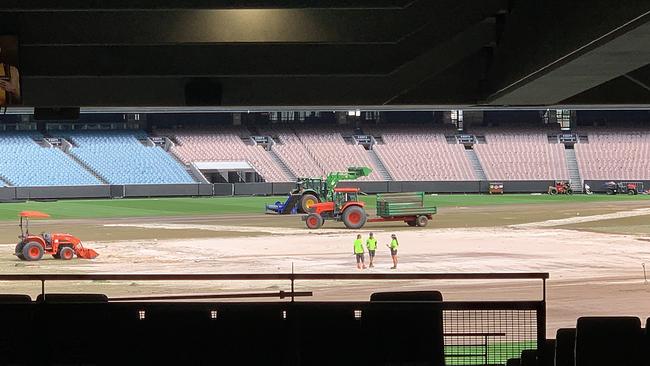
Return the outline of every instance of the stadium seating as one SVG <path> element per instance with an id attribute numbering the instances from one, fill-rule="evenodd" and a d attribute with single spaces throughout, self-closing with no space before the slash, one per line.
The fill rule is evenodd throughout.
<path id="1" fill-rule="evenodd" d="M 55 148 L 45 148 L 38 145 L 34 139 L 39 139 L 43 137 L 40 133 L 32 132 L 6 132 L 0 134 L 0 176 L 10 184 L 16 186 L 56 186 L 89 185 L 100 184 L 99 180 L 59 149 Z"/>
<path id="2" fill-rule="evenodd" d="M 138 139 L 147 137 L 142 131 L 78 131 L 58 134 L 58 136 L 67 138 L 74 145 L 69 152 L 90 167 L 110 184 L 155 184 L 194 183 L 193 179 L 182 165 L 161 148 L 144 146 Z"/>
<path id="3" fill-rule="evenodd" d="M 248 145 L 241 140 L 247 133 L 243 128 L 229 127 L 224 127 L 217 130 L 158 130 L 157 134 L 164 136 L 171 136 L 179 143 L 170 150 L 186 163 L 201 161 L 246 161 L 268 182 L 288 182 L 289 178 L 275 162 L 267 151 L 261 146 Z"/>
<path id="4" fill-rule="evenodd" d="M 320 126 L 306 126 L 300 125 L 291 129 L 287 128 L 275 127 L 270 134 L 278 137 L 280 143 L 273 148 L 283 161 L 297 176 L 306 177 L 324 176 L 330 172 L 341 171 L 346 171 L 348 167 L 355 166 L 368 166 L 374 171 L 367 177 L 360 178 L 360 180 L 381 180 L 378 170 L 363 146 L 349 143 L 344 140 L 340 128 Z"/>
<path id="5" fill-rule="evenodd" d="M 583 128 L 579 130 L 579 135 L 588 135 L 588 143 L 582 142 L 574 145 L 582 179 L 595 180 L 645 180 L 650 179 L 650 161 L 648 157 L 650 153 L 650 132 L 636 129 L 624 129 L 620 130 L 608 129 L 589 129 Z"/>
<path id="6" fill-rule="evenodd" d="M 641 356 L 640 348 L 643 334 L 640 319 L 635 317 L 582 317 L 577 320 L 575 352 L 575 366 L 613 365 L 624 366 L 640 366 Z"/>
<path id="7" fill-rule="evenodd" d="M 550 144 L 547 135 L 543 130 L 525 130 L 474 130 L 473 133 L 485 136 L 486 144 L 474 144 L 474 149 L 481 162 L 488 179 L 493 180 L 568 180 L 569 176 L 563 144 Z"/>
<path id="8" fill-rule="evenodd" d="M 397 180 L 404 180 L 431 181 L 435 180 L 448 181 L 476 180 L 473 169 L 465 153 L 463 145 L 446 143 L 445 134 L 454 134 L 453 129 L 429 129 L 414 125 L 396 126 L 364 127 L 364 131 L 377 137 L 381 136 L 383 143 L 374 146 L 375 151 L 391 174 Z"/>

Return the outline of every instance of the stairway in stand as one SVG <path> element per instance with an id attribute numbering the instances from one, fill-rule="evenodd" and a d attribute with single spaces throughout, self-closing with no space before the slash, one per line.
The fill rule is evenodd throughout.
<path id="1" fill-rule="evenodd" d="M 481 163 L 478 157 L 473 149 L 466 149 L 465 151 L 468 159 L 474 171 L 475 176 L 477 180 L 483 181 L 487 181 L 487 178 Z"/>
<path id="2" fill-rule="evenodd" d="M 574 192 L 583 193 L 583 184 L 579 170 L 576 154 L 574 149 L 565 149 L 565 156 L 569 173 L 569 177 L 572 189 Z"/>
<path id="3" fill-rule="evenodd" d="M 387 168 L 383 163 L 380 158 L 376 153 L 375 151 L 371 149 L 372 150 L 367 150 L 369 156 L 371 160 L 374 164 L 378 171 L 377 172 L 381 177 L 383 180 L 388 181 L 392 181 L 394 180 Z"/>
<path id="4" fill-rule="evenodd" d="M 272 158 L 285 174 L 289 177 L 290 181 L 297 181 L 297 177 L 284 162 L 276 152 L 271 148 L 268 152 Z"/>

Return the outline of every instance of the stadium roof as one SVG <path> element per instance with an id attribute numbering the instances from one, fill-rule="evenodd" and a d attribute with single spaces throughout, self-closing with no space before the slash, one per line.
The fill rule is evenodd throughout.
<path id="1" fill-rule="evenodd" d="M 0 3 L 0 34 L 16 34 L 19 38 L 24 103 L 28 106 L 86 106 L 95 107 L 215 105 L 228 106 L 381 106 L 385 109 L 403 106 L 537 106 L 562 105 L 599 106 L 605 105 L 650 106 L 650 2 L 637 0 L 575 2 L 559 0 L 544 1 L 498 0 L 289 0 L 285 1 L 255 0 L 242 1 L 226 0 L 117 0 L 104 2 L 81 0 L 5 0 Z"/>

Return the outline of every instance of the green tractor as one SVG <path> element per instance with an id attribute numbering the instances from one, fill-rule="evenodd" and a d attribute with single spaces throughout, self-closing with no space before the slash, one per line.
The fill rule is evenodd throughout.
<path id="1" fill-rule="evenodd" d="M 299 178 L 296 188 L 290 192 L 288 199 L 284 203 L 280 202 L 266 206 L 267 212 L 283 214 L 287 214 L 293 212 L 308 213 L 311 206 L 320 202 L 333 200 L 334 189 L 339 182 L 343 180 L 355 180 L 361 177 L 368 176 L 373 170 L 367 167 L 349 167 L 346 172 L 334 172 L 330 173 L 324 178 Z"/>

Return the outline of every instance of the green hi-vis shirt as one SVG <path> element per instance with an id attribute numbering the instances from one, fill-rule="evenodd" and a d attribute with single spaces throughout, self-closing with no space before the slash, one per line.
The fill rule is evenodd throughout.
<path id="1" fill-rule="evenodd" d="M 377 246 L 377 241 L 374 237 L 372 238 L 368 238 L 366 242 L 366 243 L 368 250 L 376 250 Z"/>
<path id="2" fill-rule="evenodd" d="M 393 249 L 397 249 L 398 247 L 398 243 L 396 239 L 392 239 L 391 243 L 390 244 L 390 248 Z"/>
<path id="3" fill-rule="evenodd" d="M 357 254 L 363 254 L 364 252 L 362 241 L 361 239 L 356 239 L 354 242 L 354 253 Z"/>

